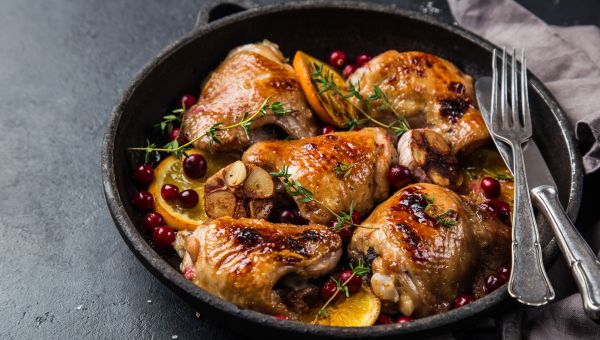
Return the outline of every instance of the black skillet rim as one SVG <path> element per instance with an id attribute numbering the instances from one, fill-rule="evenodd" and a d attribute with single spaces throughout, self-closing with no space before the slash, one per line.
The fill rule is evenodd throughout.
<path id="1" fill-rule="evenodd" d="M 250 310 L 244 310 L 201 289 L 191 283 L 157 254 L 144 239 L 125 210 L 118 192 L 117 182 L 113 167 L 115 137 L 127 102 L 137 87 L 155 67 L 177 50 L 197 37 L 233 23 L 265 14 L 301 9 L 317 9 L 326 8 L 351 9 L 391 14 L 412 19 L 447 30 L 463 39 L 466 39 L 489 51 L 497 47 L 472 33 L 461 28 L 443 23 L 420 13 L 387 5 L 340 1 L 310 1 L 299 3 L 274 5 L 250 9 L 213 22 L 194 30 L 165 48 L 135 76 L 113 109 L 103 142 L 101 159 L 103 184 L 106 200 L 112 217 L 120 233 L 132 251 L 153 274 L 169 287 L 179 293 L 209 305 L 231 315 L 258 324 L 294 333 L 336 337 L 378 337 L 414 333 L 435 329 L 468 319 L 497 305 L 508 298 L 507 285 L 465 307 L 400 325 L 396 324 L 363 328 L 320 326 L 282 320 Z M 573 167 L 570 180 L 571 184 L 567 209 L 569 216 L 575 220 L 580 204 L 583 172 L 579 153 L 575 145 L 570 126 L 562 109 L 550 93 L 533 74 L 530 78 L 530 84 L 541 97 L 557 120 L 560 127 L 566 135 L 564 139 L 569 153 L 570 162 Z M 544 249 L 548 259 L 556 256 L 557 250 L 554 238 Z"/>

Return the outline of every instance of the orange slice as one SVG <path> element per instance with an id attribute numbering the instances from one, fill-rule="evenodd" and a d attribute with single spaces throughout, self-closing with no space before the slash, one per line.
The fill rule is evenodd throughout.
<path id="1" fill-rule="evenodd" d="M 323 84 L 315 82 L 315 78 L 324 79 L 335 84 L 342 91 L 346 89 L 346 85 L 343 77 L 334 69 L 327 64 L 301 51 L 297 51 L 293 61 L 293 65 L 299 81 L 309 104 L 319 118 L 327 124 L 333 125 L 339 128 L 343 128 L 345 124 L 349 122 L 350 118 L 355 118 L 350 105 L 340 94 L 335 94 L 333 90 L 325 91 L 319 91 L 324 88 Z M 320 68 L 320 75 L 315 75 L 316 70 Z"/>
<path id="2" fill-rule="evenodd" d="M 182 161 L 173 156 L 166 158 L 159 163 L 154 172 L 155 177 L 148 190 L 154 196 L 154 210 L 162 215 L 166 223 L 173 228 L 180 230 L 184 229 L 193 230 L 199 225 L 208 219 L 204 210 L 203 197 L 203 187 L 206 179 L 225 166 L 230 163 L 240 159 L 240 154 L 212 154 L 193 149 L 186 152 L 189 154 L 195 154 L 199 153 L 203 155 L 207 162 L 207 171 L 205 177 L 198 179 L 191 179 L 186 176 L 182 167 Z M 185 209 L 175 202 L 168 202 L 163 199 L 161 195 L 161 189 L 164 184 L 172 184 L 178 187 L 180 192 L 184 190 L 191 189 L 195 190 L 198 194 L 200 198 L 198 205 L 190 209 Z"/>
<path id="3" fill-rule="evenodd" d="M 359 291 L 347 298 L 343 295 L 337 298 L 332 304 L 325 308 L 325 313 L 316 319 L 316 323 L 320 325 L 335 326 L 358 327 L 364 327 L 373 325 L 376 321 L 379 315 L 381 308 L 381 301 L 374 295 L 369 287 L 363 285 Z M 312 323 L 320 308 L 314 308 L 307 314 L 301 317 L 301 320 L 308 323 Z"/>

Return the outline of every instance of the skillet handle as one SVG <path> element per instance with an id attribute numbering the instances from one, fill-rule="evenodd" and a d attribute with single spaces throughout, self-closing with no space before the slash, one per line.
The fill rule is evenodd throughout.
<path id="1" fill-rule="evenodd" d="M 233 14 L 258 7 L 252 0 L 212 0 L 203 2 L 199 9 L 194 29 L 197 30 L 210 23 Z"/>

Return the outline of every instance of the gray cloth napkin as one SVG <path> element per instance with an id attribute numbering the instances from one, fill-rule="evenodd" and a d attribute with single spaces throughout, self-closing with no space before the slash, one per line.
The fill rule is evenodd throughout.
<path id="1" fill-rule="evenodd" d="M 511 0 L 448 0 L 452 12 L 458 24 L 484 37 L 497 45 L 518 48 L 526 48 L 529 69 L 544 82 L 564 109 L 575 131 L 575 135 L 585 153 L 583 160 L 585 172 L 589 174 L 600 169 L 600 29 L 595 26 L 556 27 L 548 25 L 520 5 Z M 557 293 L 556 301 L 540 308 L 526 308 L 523 324 L 523 334 L 525 338 L 538 340 L 559 339 L 600 339 L 600 326 L 589 320 L 583 311 L 581 297 L 576 291 L 570 272 L 564 261 L 560 260 L 550 269 L 549 274 Z M 585 236 L 596 253 L 600 247 L 600 221 L 592 228 L 588 229 Z"/>
<path id="2" fill-rule="evenodd" d="M 575 134 L 585 152 L 583 159 L 585 172 L 589 174 L 600 169 L 600 29 L 595 26 L 556 27 L 548 25 L 523 7 L 511 0 L 448 0 L 450 8 L 458 24 L 480 35 L 498 45 L 526 49 L 529 69 L 548 87 L 565 111 L 573 127 L 576 127 Z"/>

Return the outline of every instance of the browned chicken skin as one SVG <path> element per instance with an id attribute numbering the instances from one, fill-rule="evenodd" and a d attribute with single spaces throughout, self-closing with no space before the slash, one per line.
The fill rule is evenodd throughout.
<path id="1" fill-rule="evenodd" d="M 210 145 L 208 137 L 201 139 L 193 145 L 200 149 L 210 151 L 240 151 L 257 141 L 272 138 L 273 134 L 260 128 L 270 125 L 277 125 L 294 138 L 302 138 L 316 135 L 317 126 L 292 67 L 284 62 L 284 57 L 275 44 L 266 42 L 241 46 L 231 51 L 227 57 L 210 76 L 203 87 L 198 103 L 189 110 L 184 117 L 183 126 L 186 137 L 191 140 L 203 135 L 213 124 L 222 123 L 222 127 L 234 124 L 241 121 L 245 112 L 251 114 L 256 111 L 265 100 L 270 97 L 269 103 L 280 101 L 284 108 L 293 111 L 280 118 L 268 110 L 267 115 L 252 121 L 250 139 L 241 127 L 221 131 L 216 134 L 221 143 Z"/>
<path id="2" fill-rule="evenodd" d="M 415 184 L 400 190 L 386 201 L 378 206 L 361 225 L 376 229 L 358 228 L 354 233 L 349 248 L 351 258 L 372 261 L 372 271 L 371 286 L 375 294 L 388 304 L 395 305 L 395 309 L 406 315 L 422 317 L 449 310 L 454 299 L 460 294 L 470 292 L 481 277 L 494 271 L 506 262 L 509 254 L 510 228 L 495 219 L 484 219 L 462 198 L 447 188 L 432 184 Z"/>
<path id="3" fill-rule="evenodd" d="M 361 94 L 366 97 L 373 93 L 376 85 L 387 95 L 394 112 L 405 115 L 413 128 L 427 127 L 435 130 L 444 136 L 451 145 L 453 154 L 466 153 L 486 143 L 490 136 L 476 104 L 471 77 L 463 73 L 453 64 L 441 58 L 422 52 L 401 52 L 390 50 L 375 57 L 349 77 L 348 82 L 360 89 Z M 385 121 L 394 121 L 394 116 L 391 110 L 380 110 L 380 103 L 373 103 L 371 112 L 373 116 Z"/>
<path id="4" fill-rule="evenodd" d="M 205 290 L 239 306 L 274 315 L 284 315 L 291 318 L 297 318 L 297 310 L 293 306 L 283 303 L 303 295 L 306 287 L 298 287 L 297 279 L 315 278 L 326 274 L 335 268 L 342 254 L 340 237 L 323 226 L 319 225 L 299 226 L 288 224 L 275 224 L 262 220 L 225 217 L 207 222 L 199 227 L 192 233 L 179 232 L 176 248 L 182 257 L 182 272 L 197 285 Z M 283 297 L 273 288 L 280 280 L 290 284 L 291 293 Z"/>
<path id="5" fill-rule="evenodd" d="M 379 128 L 366 128 L 359 131 L 333 133 L 300 140 L 284 141 L 263 141 L 252 146 L 243 154 L 243 161 L 255 164 L 269 171 L 279 172 L 285 164 L 289 166 L 288 171 L 292 179 L 311 191 L 315 199 L 338 213 L 349 210 L 351 203 L 355 209 L 362 212 L 370 211 L 376 203 L 383 201 L 388 196 L 389 186 L 386 176 L 394 154 L 394 148 L 383 129 Z M 301 196 L 295 198 L 302 216 L 313 223 L 326 224 L 335 219 L 333 215 L 316 202 L 303 203 L 298 201 Z M 339 174 L 334 170 L 343 163 L 352 166 L 348 173 Z"/>

